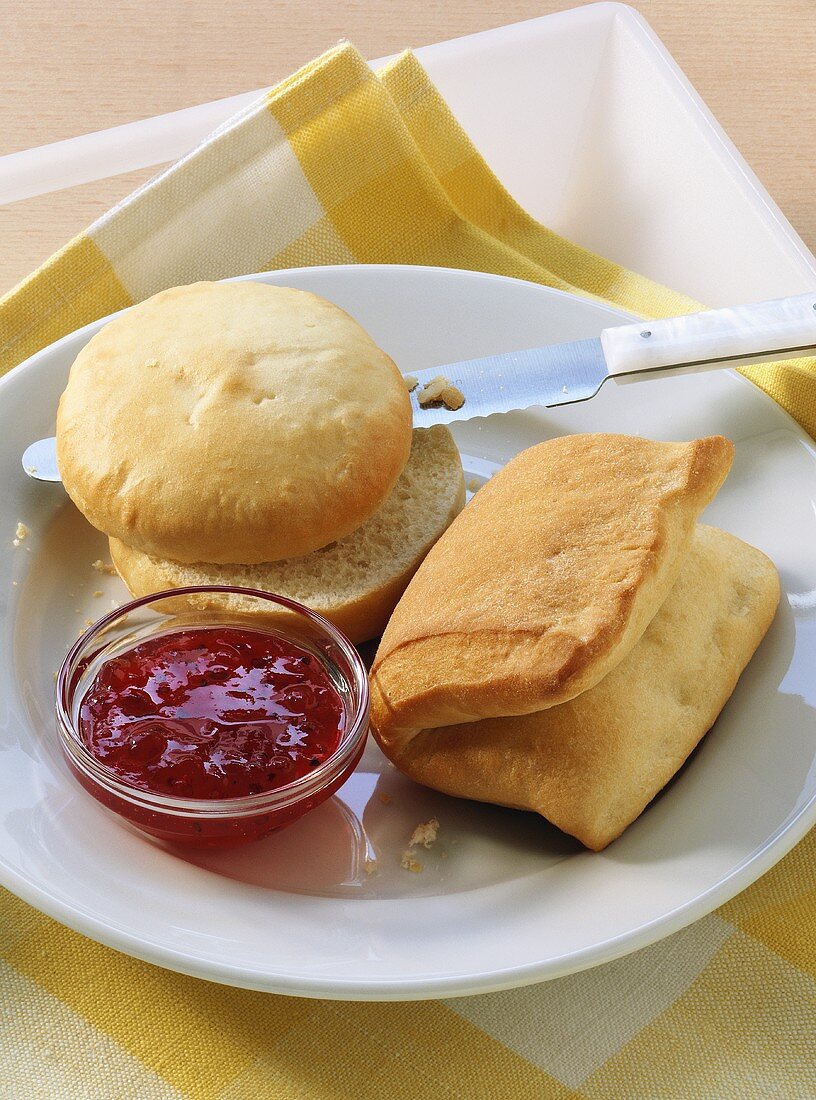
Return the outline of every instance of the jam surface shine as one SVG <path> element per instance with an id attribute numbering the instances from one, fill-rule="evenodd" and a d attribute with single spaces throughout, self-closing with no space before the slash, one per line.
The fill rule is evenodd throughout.
<path id="1" fill-rule="evenodd" d="M 295 643 L 270 633 L 233 627 L 209 627 L 184 630 L 149 639 L 103 664 L 81 704 L 79 719 L 81 738 L 91 754 L 120 780 L 155 793 L 195 799 L 222 799 L 253 795 L 281 787 L 311 772 L 336 751 L 344 731 L 344 704 L 320 659 Z"/>

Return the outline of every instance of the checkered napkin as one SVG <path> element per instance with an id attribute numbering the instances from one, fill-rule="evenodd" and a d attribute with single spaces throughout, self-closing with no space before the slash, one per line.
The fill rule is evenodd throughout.
<path id="1" fill-rule="evenodd" d="M 225 988 L 160 970 L 88 941 L 0 890 L 0 1095 L 5 1098 L 269 1098 L 512 1098 L 800 1098 L 816 1096 L 816 834 L 812 834 L 763 879 L 721 909 L 657 945 L 593 970 L 517 991 L 436 1002 L 379 1004 L 308 1001 Z M 701 308 L 691 301 L 560 238 L 525 214 L 496 180 L 410 53 L 375 75 L 351 46 L 344 43 L 305 67 L 214 133 L 204 144 L 107 213 L 0 302 L 0 372 L 71 330 L 173 284 L 286 267 L 350 262 L 427 264 L 496 272 L 603 299 L 643 316 L 665 316 Z M 747 373 L 816 436 L 816 371 L 810 362 Z"/>

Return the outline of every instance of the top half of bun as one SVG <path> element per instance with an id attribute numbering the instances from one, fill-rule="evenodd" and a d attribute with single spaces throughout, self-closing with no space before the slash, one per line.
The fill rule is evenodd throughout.
<path id="1" fill-rule="evenodd" d="M 407 731 L 535 711 L 559 704 L 592 687 L 632 649 L 673 585 L 691 539 L 697 517 L 721 485 L 731 465 L 733 449 L 728 439 L 711 437 L 686 443 L 663 443 L 619 435 L 595 434 L 558 437 L 522 452 L 484 486 L 430 552 L 401 599 L 384 634 L 372 669 L 372 689 L 392 726 Z"/>
<path id="2" fill-rule="evenodd" d="M 391 360 L 344 310 L 308 292 L 251 282 L 191 284 L 161 292 L 113 319 L 93 337 L 76 359 L 57 414 L 58 467 L 69 495 L 94 526 L 143 552 L 184 562 L 266 562 L 309 553 L 358 528 L 384 502 L 409 457 L 412 427 L 410 403 L 402 377 Z"/>

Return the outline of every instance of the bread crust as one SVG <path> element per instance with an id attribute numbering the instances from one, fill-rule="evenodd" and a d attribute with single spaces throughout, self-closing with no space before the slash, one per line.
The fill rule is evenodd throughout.
<path id="1" fill-rule="evenodd" d="M 418 730 L 496 716 L 528 713 L 565 702 L 593 686 L 631 651 L 675 581 L 699 514 L 716 493 L 730 468 L 734 447 L 721 436 L 684 443 L 661 443 L 625 436 L 598 434 L 558 437 L 522 452 L 484 486 L 430 553 L 408 587 L 385 632 L 372 669 L 372 685 L 388 724 L 408 739 Z"/>
<path id="2" fill-rule="evenodd" d="M 773 564 L 761 552 L 718 529 L 699 525 L 677 581 L 632 652 L 592 688 L 570 701 L 539 712 L 425 730 L 407 741 L 391 725 L 375 686 L 374 733 L 383 750 L 403 772 L 420 782 L 449 794 L 536 811 L 592 849 L 600 850 L 623 832 L 673 776 L 716 719 L 773 619 L 779 598 L 779 580 Z"/>
<path id="3" fill-rule="evenodd" d="M 254 563 L 307 554 L 357 529 L 386 499 L 408 458 L 413 417 L 403 379 L 391 360 L 344 310 L 308 292 L 251 282 L 194 284 L 165 290 L 113 319 L 93 337 L 74 362 L 57 417 L 58 464 L 68 493 L 93 526 L 143 552 L 176 560 Z"/>
<path id="4" fill-rule="evenodd" d="M 314 552 L 310 557 L 321 562 L 320 574 L 348 579 L 331 590 L 318 584 L 307 588 L 302 574 L 309 561 L 294 559 L 254 566 L 206 564 L 186 565 L 147 555 L 114 539 L 109 540 L 112 561 L 134 597 L 185 585 L 229 584 L 244 587 L 257 587 L 303 601 L 335 623 L 354 642 L 362 642 L 380 635 L 413 574 L 430 548 L 465 505 L 465 484 L 458 450 L 447 427 L 414 430 L 411 456 L 393 491 L 382 507 L 357 530 L 331 546 Z M 257 616 L 260 610 L 258 604 L 234 595 L 209 594 L 165 603 L 165 612 L 180 613 L 192 606 L 205 609 L 222 609 Z M 417 533 L 416 512 L 421 509 L 426 521 Z M 370 561 L 374 551 L 380 551 L 380 558 Z"/>

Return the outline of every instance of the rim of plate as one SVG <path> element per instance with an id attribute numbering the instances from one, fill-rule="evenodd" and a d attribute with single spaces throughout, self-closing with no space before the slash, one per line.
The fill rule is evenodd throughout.
<path id="1" fill-rule="evenodd" d="M 368 980 L 307 977 L 286 971 L 265 975 L 231 963 L 221 967 L 183 951 L 142 939 L 49 894 L 33 880 L 9 865 L 0 853 L 0 884 L 40 911 L 89 938 L 151 964 L 217 983 L 285 995 L 342 1000 L 423 1000 L 495 992 L 560 977 L 594 967 L 650 945 L 682 929 L 716 909 L 757 880 L 787 854 L 816 823 L 816 792 L 751 855 L 713 886 L 666 913 L 618 935 L 561 956 L 477 974 L 459 972 L 398 979 Z M 300 277 L 315 272 L 407 271 L 429 275 L 524 284 L 536 287 L 543 295 L 587 302 L 623 323 L 634 316 L 614 307 L 532 282 L 489 273 L 424 265 L 344 264 L 260 272 L 216 281 L 232 282 Z M 80 334 L 102 326 L 124 308 L 79 328 L 30 356 L 0 378 L 0 387 Z M 735 369 L 722 372 L 748 386 L 786 419 L 801 441 L 816 455 L 816 445 L 787 411 Z"/>

